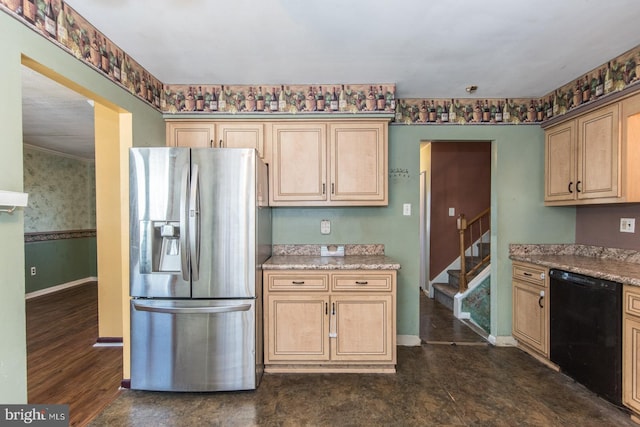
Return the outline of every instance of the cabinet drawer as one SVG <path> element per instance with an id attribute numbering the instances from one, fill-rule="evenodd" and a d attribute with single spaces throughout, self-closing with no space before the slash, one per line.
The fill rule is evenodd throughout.
<path id="1" fill-rule="evenodd" d="M 624 295 L 625 313 L 631 315 L 635 316 L 640 317 L 640 287 L 633 289 L 634 287 L 630 286 L 626 286 L 624 291 Z"/>
<path id="2" fill-rule="evenodd" d="M 333 274 L 331 284 L 332 291 L 341 291 L 386 292 L 392 291 L 392 286 L 393 280 L 391 274 L 371 274 L 364 275 L 360 274 Z"/>
<path id="3" fill-rule="evenodd" d="M 301 271 L 299 274 L 268 274 L 267 279 L 268 291 L 328 291 L 329 289 L 328 283 L 329 283 L 327 274 L 315 274 Z"/>
<path id="4" fill-rule="evenodd" d="M 513 262 L 513 280 L 518 280 L 523 281 L 537 285 L 542 287 L 546 287 L 547 269 L 543 267 L 538 267 L 533 265 L 527 264 L 520 264 Z"/>

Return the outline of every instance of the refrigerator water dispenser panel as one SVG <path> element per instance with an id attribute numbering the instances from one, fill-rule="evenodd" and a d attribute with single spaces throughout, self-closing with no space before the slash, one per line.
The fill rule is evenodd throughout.
<path id="1" fill-rule="evenodd" d="M 181 268 L 181 262 L 180 227 L 179 222 L 161 221 L 140 221 L 141 236 L 140 255 L 140 272 L 144 274 L 159 272 L 180 272 Z"/>

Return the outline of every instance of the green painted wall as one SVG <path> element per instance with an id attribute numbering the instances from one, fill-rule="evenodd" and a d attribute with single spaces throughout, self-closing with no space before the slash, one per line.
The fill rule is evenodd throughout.
<path id="1" fill-rule="evenodd" d="M 492 141 L 491 203 L 492 215 L 491 247 L 493 260 L 491 274 L 491 333 L 494 337 L 511 336 L 511 263 L 508 257 L 508 243 L 572 243 L 575 239 L 575 208 L 549 208 L 543 206 L 544 133 L 538 126 L 520 125 L 490 126 L 430 125 L 391 125 L 389 133 L 389 206 L 380 208 L 335 208 L 315 209 L 275 208 L 273 218 L 273 243 L 381 243 L 385 245 L 386 254 L 396 259 L 402 266 L 398 278 L 398 333 L 402 335 L 419 335 L 419 231 L 418 213 L 419 191 L 419 153 L 421 141 Z M 321 235 L 319 229 L 320 219 L 331 219 L 333 232 L 327 236 Z M 402 216 L 402 203 L 412 203 L 412 216 Z"/>
<path id="2" fill-rule="evenodd" d="M 66 239 L 25 243 L 25 292 L 27 293 L 89 277 L 97 277 L 96 248 L 96 237 L 84 237 L 82 238 Z M 30 276 L 30 266 L 36 266 L 37 276 Z"/>
<path id="3" fill-rule="evenodd" d="M 21 88 L 21 53 L 27 56 L 115 104 L 132 113 L 134 144 L 139 146 L 164 145 L 165 131 L 162 115 L 108 80 L 34 31 L 29 29 L 5 13 L 0 13 L 0 26 L 2 33 L 0 40 L 0 94 L 0 115 L 2 122 L 2 155 L 0 159 L 0 190 L 23 191 L 23 166 Z M 23 210 L 18 210 L 12 215 L 0 214 L 0 234 L 4 241 L 0 248 L 0 335 L 4 343 L 0 348 L 0 403 L 27 403 L 25 313 L 25 272 L 24 225 Z"/>

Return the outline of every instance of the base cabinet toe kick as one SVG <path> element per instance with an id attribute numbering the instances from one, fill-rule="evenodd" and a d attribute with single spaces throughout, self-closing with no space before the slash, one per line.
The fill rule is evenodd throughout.
<path id="1" fill-rule="evenodd" d="M 264 270 L 264 354 L 265 372 L 366 372 L 395 373 L 396 356 L 396 270 L 341 270 L 337 271 L 287 270 Z"/>

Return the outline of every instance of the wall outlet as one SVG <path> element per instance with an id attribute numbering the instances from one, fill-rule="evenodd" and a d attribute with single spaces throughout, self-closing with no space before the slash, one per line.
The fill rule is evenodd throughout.
<path id="1" fill-rule="evenodd" d="M 33 266 L 30 268 L 30 272 L 31 276 L 35 276 L 36 274 L 36 268 L 37 267 Z"/>
<path id="2" fill-rule="evenodd" d="M 411 205 L 410 203 L 407 203 L 403 204 L 403 215 L 406 216 L 410 216 L 411 214 Z"/>
<path id="3" fill-rule="evenodd" d="M 324 219 L 326 220 L 321 220 L 320 229 L 321 234 L 327 235 L 325 234 L 330 234 L 331 229 L 331 225 L 330 220 L 328 220 Z"/>
<path id="4" fill-rule="evenodd" d="M 635 218 L 621 218 L 620 221 L 620 232 L 633 233 L 635 233 Z"/>

